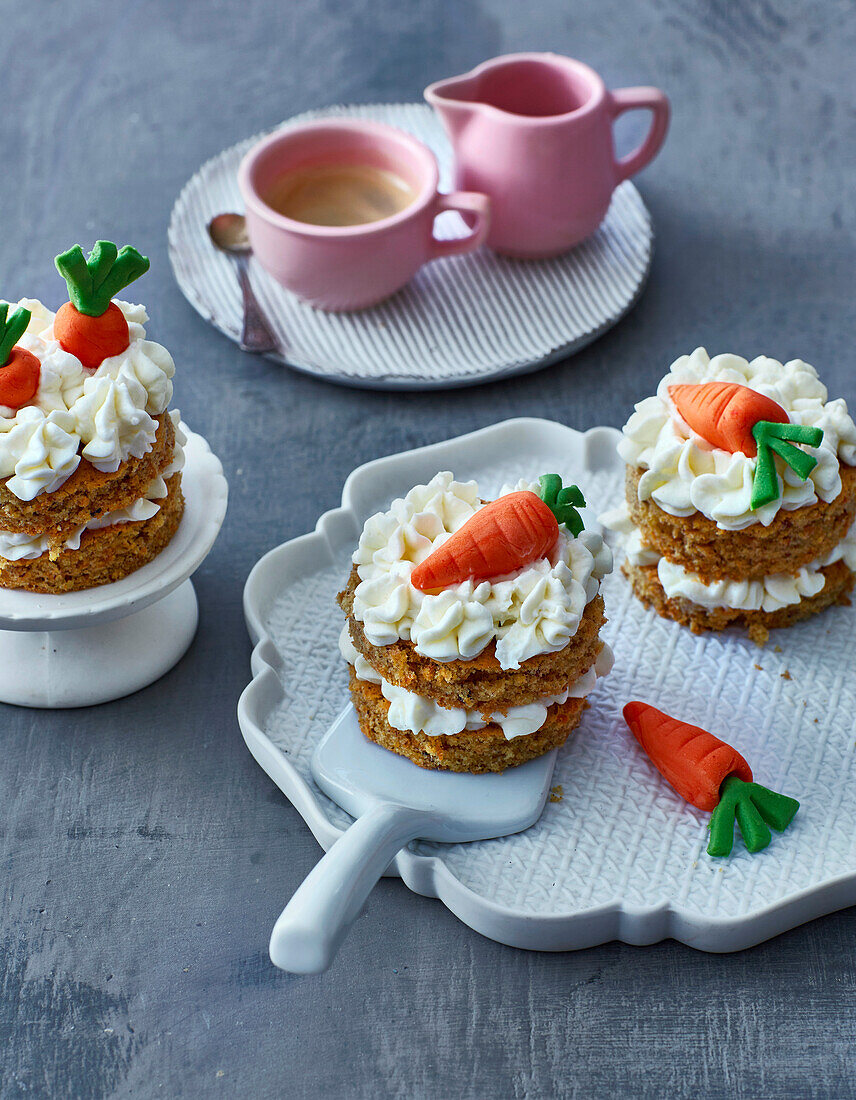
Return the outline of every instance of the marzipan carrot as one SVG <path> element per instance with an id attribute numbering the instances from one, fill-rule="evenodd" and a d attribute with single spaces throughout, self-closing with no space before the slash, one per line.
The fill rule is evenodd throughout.
<path id="1" fill-rule="evenodd" d="M 694 432 L 713 446 L 732 453 L 741 452 L 752 458 L 757 454 L 757 446 L 752 430 L 758 421 L 789 424 L 789 416 L 777 402 L 745 386 L 729 382 L 710 382 L 701 384 L 679 384 L 670 386 L 668 392 L 679 414 Z"/>
<path id="2" fill-rule="evenodd" d="M 700 809 L 711 812 L 709 854 L 715 856 L 729 855 L 733 845 L 733 824 L 736 820 L 749 851 L 758 852 L 770 843 L 771 836 L 768 824 L 783 832 L 799 808 L 797 801 L 753 782 L 752 769 L 739 752 L 709 732 L 676 719 L 643 702 L 633 701 L 625 705 L 623 713 L 630 730 L 658 770 L 684 799 Z"/>
<path id="3" fill-rule="evenodd" d="M 56 257 L 56 267 L 66 281 L 70 299 L 57 313 L 54 322 L 54 335 L 64 350 L 76 356 L 85 367 L 95 370 L 105 358 L 121 354 L 129 345 L 129 328 L 123 314 L 112 298 L 149 269 L 149 260 L 132 247 L 124 246 L 120 251 L 111 241 L 97 241 L 87 260 L 79 244 Z"/>
<path id="4" fill-rule="evenodd" d="M 32 399 L 38 390 L 41 364 L 37 357 L 16 343 L 26 330 L 31 318 L 31 312 L 23 307 L 18 307 L 9 315 L 9 303 L 0 301 L 0 404 L 16 410 Z"/>
<path id="5" fill-rule="evenodd" d="M 483 507 L 412 571 L 411 583 L 421 591 L 441 589 L 470 579 L 480 580 L 508 573 L 549 554 L 555 544 L 558 533 L 558 522 L 548 506 L 532 491 L 519 491 L 499 498 Z"/>
<path id="6" fill-rule="evenodd" d="M 700 728 L 675 719 L 645 703 L 634 701 L 625 705 L 623 712 L 625 720 L 634 736 L 659 771 L 684 799 L 701 810 L 711 811 L 718 805 L 721 785 L 728 776 L 734 774 L 748 783 L 752 781 L 752 771 L 745 759 L 735 750 L 713 735 Z"/>
<path id="7" fill-rule="evenodd" d="M 412 571 L 411 582 L 420 591 L 435 591 L 470 580 L 480 581 L 512 572 L 549 555 L 555 545 L 559 532 L 559 523 L 565 523 L 576 536 L 582 528 L 582 521 L 576 509 L 586 504 L 576 485 L 562 489 L 559 475 L 545 475 L 541 480 L 541 497 L 528 489 L 507 494 L 485 505 Z"/>
<path id="8" fill-rule="evenodd" d="M 699 384 L 678 384 L 669 387 L 669 395 L 679 415 L 694 432 L 713 446 L 731 453 L 741 452 L 747 456 L 758 458 L 754 477 L 750 508 L 755 511 L 779 497 L 779 480 L 773 456 L 777 453 L 804 481 L 818 462 L 815 458 L 798 449 L 794 443 L 819 447 L 823 434 L 822 429 L 791 424 L 787 413 L 778 403 L 746 386 L 729 382 L 710 382 Z"/>

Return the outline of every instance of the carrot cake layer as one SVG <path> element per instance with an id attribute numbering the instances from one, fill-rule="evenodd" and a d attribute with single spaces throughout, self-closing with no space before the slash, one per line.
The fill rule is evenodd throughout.
<path id="1" fill-rule="evenodd" d="M 389 716 L 392 708 L 378 686 L 356 679 L 352 670 L 350 680 L 351 695 L 362 731 L 368 739 L 424 768 L 475 773 L 501 771 L 521 764 L 563 744 L 579 723 L 586 704 L 584 698 L 569 698 L 565 703 L 551 706 L 541 726 L 532 733 L 509 739 L 497 724 L 487 724 L 455 734 L 432 735 L 400 729 L 391 724 Z"/>
<path id="2" fill-rule="evenodd" d="M 612 654 L 598 636 L 605 620 L 599 582 L 611 569 L 611 555 L 599 535 L 586 531 L 571 502 L 584 503 L 576 487 L 561 490 L 558 476 L 544 477 L 540 486 L 524 482 L 503 488 L 494 502 L 481 500 L 476 482 L 458 483 L 450 473 L 441 473 L 365 523 L 347 586 L 338 599 L 347 617 L 339 645 L 349 668 L 352 695 L 365 736 L 425 766 L 474 771 L 502 770 L 560 744 L 579 721 L 585 697 L 611 668 Z"/>
<path id="3" fill-rule="evenodd" d="M 53 558 L 66 549 L 76 549 L 83 531 L 107 526 L 119 522 L 134 522 L 152 517 L 159 506 L 157 502 L 167 497 L 168 490 L 167 483 L 173 481 L 179 486 L 184 462 L 184 445 L 186 438 L 181 428 L 177 413 L 169 413 L 165 419 L 170 425 L 170 435 L 174 439 L 169 464 L 142 486 L 132 483 L 132 490 L 123 493 L 110 508 L 93 507 L 80 515 L 83 521 L 75 525 L 50 526 L 28 531 L 0 530 L 0 557 L 8 560 L 33 559 L 46 552 Z"/>
<path id="4" fill-rule="evenodd" d="M 675 362 L 653 396 L 639 403 L 624 429 L 618 449 L 627 464 L 626 504 L 600 518 L 617 536 L 625 554 L 624 572 L 630 577 L 636 594 L 662 614 L 697 629 L 720 629 L 735 622 L 750 629 L 756 638 L 774 626 L 787 625 L 846 598 L 856 567 L 856 430 L 843 399 L 830 400 L 813 367 L 797 359 L 784 364 L 763 356 L 749 362 L 735 355 L 709 356 L 701 348 Z"/>
<path id="5" fill-rule="evenodd" d="M 86 460 L 82 460 L 68 479 L 54 491 L 41 493 L 31 501 L 21 501 L 8 488 L 8 479 L 0 484 L 0 526 L 3 530 L 31 534 L 50 533 L 55 542 L 62 543 L 67 533 L 96 516 L 127 507 L 144 495 L 148 486 L 175 462 L 180 419 L 177 411 L 156 416 L 157 429 L 151 449 L 139 458 L 128 458 L 114 473 L 97 470 Z"/>
<path id="6" fill-rule="evenodd" d="M 626 474 L 626 509 L 614 517 L 623 525 L 628 510 L 631 523 L 647 547 L 709 580 L 720 579 L 724 577 L 792 572 L 809 562 L 834 550 L 845 536 L 856 518 L 856 467 L 841 466 L 841 490 L 831 502 L 820 500 L 795 510 L 779 510 L 769 525 L 757 524 L 737 530 L 724 529 L 699 512 L 687 517 L 675 517 L 664 511 L 650 499 L 639 500 L 639 483 L 645 471 L 637 467 L 628 467 Z"/>
<path id="7" fill-rule="evenodd" d="M 418 691 L 445 706 L 476 708 L 484 704 L 512 706 L 531 696 L 537 686 L 539 696 L 556 694 L 569 683 L 575 682 L 593 665 L 603 644 L 598 633 L 606 621 L 602 597 L 598 595 L 586 605 L 575 635 L 562 650 L 536 655 L 528 659 L 517 670 L 502 670 L 496 656 L 494 642 L 489 643 L 478 656 L 468 661 L 437 662 L 420 655 L 411 643 L 400 641 L 384 646 L 372 646 L 367 640 L 361 623 L 349 615 L 347 626 L 353 648 L 389 682 L 411 691 Z M 353 575 L 349 586 L 340 596 L 340 604 L 347 613 L 352 601 Z"/>
<path id="8" fill-rule="evenodd" d="M 55 554 L 43 553 L 35 557 L 5 558 L 2 534 L 0 534 L 0 587 L 21 588 L 34 592 L 58 594 L 102 585 L 123 578 L 154 559 L 167 545 L 175 533 L 182 517 L 184 506 L 179 472 L 164 482 L 167 494 L 156 502 L 146 499 L 137 503 L 148 507 L 132 507 L 103 517 L 102 521 L 91 522 L 63 549 Z"/>
<path id="9" fill-rule="evenodd" d="M 570 698 L 584 698 L 594 689 L 597 679 L 612 670 L 613 656 L 609 647 L 601 643 L 593 663 L 577 680 L 548 695 L 535 695 L 534 691 L 542 689 L 533 685 L 524 697 L 527 701 L 506 701 L 484 702 L 474 707 L 466 707 L 408 690 L 386 680 L 351 644 L 346 627 L 340 637 L 340 652 L 349 665 L 352 678 L 378 686 L 391 708 L 392 717 L 389 721 L 397 728 L 431 736 L 460 733 L 468 729 L 477 729 L 489 724 L 497 725 L 508 739 L 534 732 L 543 725 L 550 707 L 563 704 Z"/>
<path id="10" fill-rule="evenodd" d="M 811 588 L 795 602 L 763 601 L 773 608 L 767 611 L 749 601 L 742 608 L 713 603 L 705 605 L 679 595 L 669 596 L 661 583 L 656 569 L 651 566 L 634 566 L 625 560 L 621 569 L 630 580 L 635 594 L 643 603 L 657 611 L 661 616 L 675 620 L 697 634 L 706 631 L 718 631 L 731 626 L 742 626 L 754 641 L 764 645 L 770 630 L 787 627 L 836 604 L 848 604 L 854 581 L 854 573 L 841 560 L 819 571 L 820 585 Z"/>

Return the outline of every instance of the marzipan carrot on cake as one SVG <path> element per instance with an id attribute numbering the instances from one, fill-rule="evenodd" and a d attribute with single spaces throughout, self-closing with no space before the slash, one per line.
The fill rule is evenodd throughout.
<path id="1" fill-rule="evenodd" d="M 816 459 L 791 444 L 798 443 L 818 447 L 823 437 L 822 429 L 791 424 L 787 413 L 777 402 L 746 386 L 731 382 L 709 382 L 700 384 L 681 384 L 670 386 L 668 392 L 677 412 L 693 432 L 715 447 L 731 453 L 741 452 L 748 457 L 757 457 L 750 508 L 756 510 L 779 498 L 779 485 L 773 454 L 778 454 L 804 481 L 818 463 Z"/>
<path id="2" fill-rule="evenodd" d="M 70 299 L 57 313 L 54 322 L 54 335 L 64 350 L 76 356 L 86 368 L 95 369 L 107 358 L 120 354 L 128 348 L 130 341 L 129 328 L 124 315 L 112 298 L 149 269 L 149 260 L 129 245 L 119 249 L 112 242 L 98 240 L 87 260 L 78 244 L 55 258 L 56 267 L 66 281 Z"/>
<path id="3" fill-rule="evenodd" d="M 643 702 L 631 701 L 624 706 L 623 715 L 633 735 L 662 775 L 686 801 L 702 810 L 711 812 L 708 855 L 727 856 L 733 848 L 733 826 L 735 819 L 749 851 L 754 853 L 767 847 L 771 839 L 770 826 L 782 832 L 796 814 L 799 804 L 795 799 L 777 793 L 754 782 L 751 768 L 739 752 L 709 732 L 674 718 Z"/>
<path id="4" fill-rule="evenodd" d="M 31 312 L 23 307 L 18 307 L 9 314 L 10 304 L 0 301 L 0 405 L 16 410 L 32 399 L 38 390 L 41 365 L 37 357 L 16 342 L 26 330 L 31 318 Z"/>
<path id="5" fill-rule="evenodd" d="M 554 475 L 542 475 L 540 495 L 528 490 L 507 494 L 485 505 L 411 572 L 411 584 L 421 591 L 434 591 L 470 580 L 479 581 L 508 574 L 549 555 L 556 543 L 560 523 L 564 523 L 575 537 L 582 529 L 582 520 L 576 508 L 585 506 L 584 497 L 576 486 L 562 487 L 561 477 Z"/>
<path id="6" fill-rule="evenodd" d="M 728 382 L 711 382 L 702 384 L 680 384 L 670 386 L 668 391 L 677 411 L 695 433 L 714 446 L 731 453 L 741 452 L 752 458 L 757 454 L 756 441 L 752 433 L 755 425 L 760 421 L 785 424 L 789 423 L 789 416 L 779 404 L 760 393 L 740 384 Z"/>

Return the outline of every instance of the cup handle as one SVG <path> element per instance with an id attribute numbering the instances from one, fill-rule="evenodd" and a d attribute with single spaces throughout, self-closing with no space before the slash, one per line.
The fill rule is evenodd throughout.
<path id="1" fill-rule="evenodd" d="M 613 120 L 627 111 L 637 109 L 649 109 L 652 113 L 652 123 L 646 138 L 638 148 L 616 162 L 618 182 L 628 179 L 645 167 L 658 153 L 664 141 L 668 128 L 670 116 L 670 104 L 666 95 L 655 87 L 633 87 L 609 91 L 610 116 Z"/>
<path id="2" fill-rule="evenodd" d="M 477 192 L 466 192 L 456 191 L 448 194 L 438 193 L 434 213 L 434 217 L 446 210 L 453 210 L 465 215 L 470 215 L 473 221 L 471 232 L 466 237 L 447 240 L 439 240 L 432 234 L 432 249 L 431 258 L 459 255 L 475 250 L 486 240 L 490 224 L 490 200 L 487 195 Z M 470 224 L 471 220 L 468 216 L 465 220 Z"/>

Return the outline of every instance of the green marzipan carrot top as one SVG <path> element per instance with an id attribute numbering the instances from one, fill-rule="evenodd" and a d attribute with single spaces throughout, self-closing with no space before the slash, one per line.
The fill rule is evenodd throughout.
<path id="1" fill-rule="evenodd" d="M 757 444 L 757 461 L 753 484 L 750 508 L 756 510 L 777 499 L 779 495 L 778 479 L 773 453 L 778 454 L 789 467 L 804 481 L 817 464 L 817 459 L 796 447 L 793 442 L 818 448 L 822 442 L 823 432 L 820 428 L 801 425 L 777 423 L 760 420 L 752 427 L 752 434 Z"/>
<path id="2" fill-rule="evenodd" d="M 582 492 L 575 484 L 562 488 L 562 480 L 559 474 L 550 474 L 539 477 L 540 490 L 539 495 L 551 510 L 559 524 L 564 524 L 575 538 L 584 530 L 584 522 L 577 509 L 586 505 Z"/>
<path id="3" fill-rule="evenodd" d="M 6 365 L 13 347 L 26 330 L 31 318 L 31 312 L 23 307 L 17 307 L 9 315 L 10 303 L 3 301 L 0 305 L 0 366 Z"/>
<path id="4" fill-rule="evenodd" d="M 91 316 L 101 316 L 108 308 L 113 297 L 147 271 L 150 265 L 149 260 L 132 247 L 127 245 L 119 249 L 113 242 L 98 240 L 87 260 L 79 244 L 56 256 L 55 265 L 67 284 L 70 300 L 78 312 Z"/>

